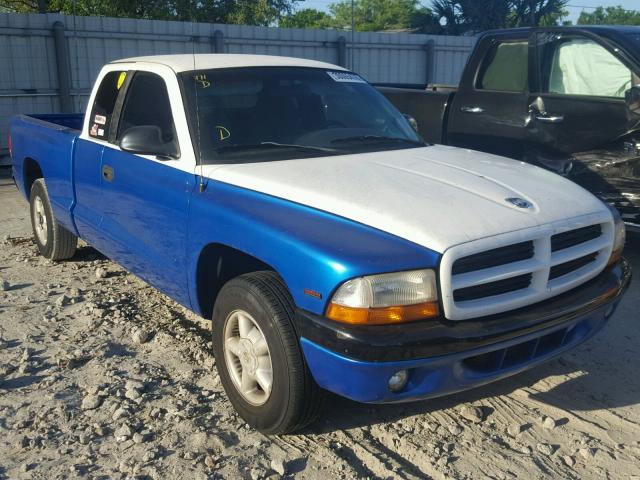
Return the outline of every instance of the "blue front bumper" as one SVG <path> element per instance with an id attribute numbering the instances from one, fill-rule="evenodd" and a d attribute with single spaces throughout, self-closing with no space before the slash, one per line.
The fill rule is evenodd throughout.
<path id="1" fill-rule="evenodd" d="M 315 380 L 322 388 L 356 401 L 368 403 L 390 403 L 416 400 L 445 395 L 483 385 L 520 372 L 550 359 L 576 346 L 589 338 L 602 328 L 615 309 L 620 299 L 619 295 L 615 299 L 559 325 L 479 348 L 428 358 L 399 361 L 379 362 L 355 360 L 339 354 L 302 337 L 301 343 L 307 363 Z M 409 379 L 405 388 L 396 394 L 388 389 L 389 378 L 398 371 L 405 369 L 409 371 Z"/>

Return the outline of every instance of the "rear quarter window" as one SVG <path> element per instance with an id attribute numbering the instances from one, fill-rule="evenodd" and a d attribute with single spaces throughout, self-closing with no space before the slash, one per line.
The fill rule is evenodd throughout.
<path id="1" fill-rule="evenodd" d="M 527 90 L 528 82 L 528 41 L 519 41 L 503 42 L 497 43 L 493 46 L 484 60 L 481 69 L 479 79 L 477 86 L 478 89 L 510 92 L 523 92 Z"/>
<path id="2" fill-rule="evenodd" d="M 99 87 L 93 104 L 91 109 L 89 121 L 89 136 L 99 139 L 106 140 L 109 136 L 109 132 L 111 127 L 113 114 L 119 92 L 127 75 L 127 71 L 114 71 L 106 74 Z"/>

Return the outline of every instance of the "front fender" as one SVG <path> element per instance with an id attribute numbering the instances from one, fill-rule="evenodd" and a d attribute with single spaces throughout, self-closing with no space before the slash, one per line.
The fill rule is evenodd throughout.
<path id="1" fill-rule="evenodd" d="M 209 179 L 205 192 L 194 192 L 191 200 L 188 229 L 190 250 L 188 257 L 190 296 L 194 309 L 198 310 L 196 277 L 199 254 L 210 243 L 220 243 L 244 252 L 273 267 L 285 281 L 297 306 L 314 313 L 322 314 L 332 293 L 338 285 L 349 279 L 363 275 L 421 268 L 436 268 L 441 254 L 398 237 L 344 218 L 272 196 Z M 305 288 L 317 292 L 319 296 L 305 295 Z"/>

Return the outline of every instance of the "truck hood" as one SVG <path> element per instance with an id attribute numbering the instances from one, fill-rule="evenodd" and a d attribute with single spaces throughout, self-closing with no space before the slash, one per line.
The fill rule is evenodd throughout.
<path id="1" fill-rule="evenodd" d="M 203 174 L 212 179 L 260 192 L 325 211 L 384 231 L 441 253 L 449 247 L 477 239 L 607 210 L 602 202 L 582 188 L 558 175 L 525 163 L 475 151 L 443 146 L 429 147 L 360 154 L 245 164 L 205 166 Z M 515 199 L 528 201 L 528 208 L 518 207 L 506 199 Z"/>

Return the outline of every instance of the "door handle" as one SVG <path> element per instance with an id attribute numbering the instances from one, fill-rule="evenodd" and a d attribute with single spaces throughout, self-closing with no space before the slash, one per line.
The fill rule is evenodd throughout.
<path id="1" fill-rule="evenodd" d="M 535 119 L 543 123 L 556 124 L 563 122 L 564 118 L 563 114 L 558 116 L 553 116 L 535 115 Z"/>
<path id="2" fill-rule="evenodd" d="M 460 108 L 460 111 L 464 113 L 476 114 L 483 113 L 484 109 L 480 107 L 474 106 L 476 107 L 464 106 Z"/>
<path id="3" fill-rule="evenodd" d="M 103 179 L 109 182 L 111 182 L 114 178 L 114 171 L 112 167 L 108 165 L 103 165 L 102 168 L 102 175 Z"/>

